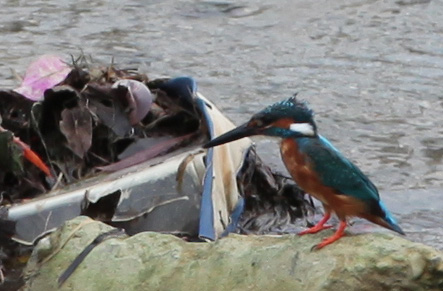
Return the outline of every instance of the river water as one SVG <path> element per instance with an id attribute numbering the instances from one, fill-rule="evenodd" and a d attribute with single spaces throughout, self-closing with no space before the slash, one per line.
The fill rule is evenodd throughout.
<path id="1" fill-rule="evenodd" d="M 18 85 L 16 74 L 22 75 L 30 62 L 37 56 L 54 52 L 69 60 L 71 54 L 77 56 L 83 53 L 104 64 L 113 61 L 119 66 L 138 68 L 153 77 L 168 75 L 191 75 L 197 79 L 202 93 L 216 103 L 235 123 L 240 124 L 265 106 L 299 92 L 300 98 L 307 100 L 315 111 L 320 133 L 328 138 L 369 176 L 379 188 L 388 205 L 399 218 L 409 237 L 443 249 L 443 132 L 443 1 L 419 0 L 357 0 L 353 1 L 307 0 L 180 1 L 140 0 L 81 1 L 54 0 L 34 1 L 4 0 L 0 15 L 0 88 L 12 88 Z M 275 141 L 257 138 L 258 152 L 272 167 L 284 172 Z"/>

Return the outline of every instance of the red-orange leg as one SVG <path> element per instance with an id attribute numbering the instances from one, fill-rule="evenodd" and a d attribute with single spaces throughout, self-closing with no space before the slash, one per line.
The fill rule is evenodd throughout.
<path id="1" fill-rule="evenodd" d="M 331 216 L 330 212 L 326 212 L 323 218 L 314 226 L 310 228 L 299 233 L 298 234 L 298 235 L 313 234 L 325 229 L 328 229 L 332 227 L 331 225 L 325 225 L 325 223 L 329 220 Z"/>
<path id="2" fill-rule="evenodd" d="M 345 235 L 344 231 L 347 225 L 346 221 L 341 221 L 337 230 L 333 235 L 327 238 L 325 238 L 322 242 L 317 245 L 316 245 L 311 249 L 320 249 L 336 241 Z"/>

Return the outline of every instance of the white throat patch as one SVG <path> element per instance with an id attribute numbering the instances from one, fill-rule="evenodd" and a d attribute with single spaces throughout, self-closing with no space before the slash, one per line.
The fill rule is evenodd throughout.
<path id="1" fill-rule="evenodd" d="M 308 123 L 293 123 L 291 124 L 290 124 L 289 128 L 291 131 L 298 132 L 304 135 L 309 136 L 314 136 L 315 133 L 312 125 Z"/>

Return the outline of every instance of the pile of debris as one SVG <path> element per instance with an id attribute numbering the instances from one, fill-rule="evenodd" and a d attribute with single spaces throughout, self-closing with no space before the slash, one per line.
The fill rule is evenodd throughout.
<path id="1" fill-rule="evenodd" d="M 300 227 L 306 225 L 305 218 L 315 210 L 313 204 L 291 180 L 273 172 L 256 155 L 252 142 L 248 139 L 216 149 L 203 150 L 200 146 L 213 137 L 234 127 L 216 108 L 213 104 L 198 92 L 196 81 L 190 77 L 151 79 L 146 75 L 133 70 L 118 69 L 113 66 L 92 65 L 82 57 L 69 65 L 56 56 L 43 56 L 29 67 L 21 86 L 17 89 L 0 91 L 0 148 L 0 235 L 1 251 L 7 273 L 25 262 L 29 250 L 36 241 L 68 220 L 79 215 L 85 215 L 125 229 L 129 234 L 149 230 L 173 233 L 185 237 L 189 240 L 206 239 L 214 240 L 230 232 L 251 233 L 292 232 L 297 221 Z"/>
<path id="2" fill-rule="evenodd" d="M 110 67 L 95 67 L 90 69 L 87 65 L 75 64 L 64 79 L 54 86 L 45 90 L 41 98 L 30 95 L 22 95 L 14 91 L 0 91 L 0 112 L 5 130 L 1 134 L 1 146 L 6 150 L 1 152 L 0 188 L 6 200 L 29 199 L 56 188 L 60 188 L 103 170 L 115 171 L 133 164 L 133 159 L 142 162 L 144 156 L 152 157 L 169 152 L 181 146 L 201 142 L 202 134 L 206 130 L 201 126 L 199 113 L 193 107 L 192 100 L 186 100 L 187 96 L 193 96 L 186 92 L 162 92 L 161 87 L 168 89 L 170 85 L 167 79 L 149 81 L 146 75 Z M 14 135 L 32 148 L 50 168 L 50 172 L 43 173 L 37 168 L 28 166 L 23 160 L 21 151 L 11 145 L 11 140 Z M 22 86 L 15 91 L 27 92 Z M 152 150 L 148 153 L 144 152 L 147 148 Z M 135 157 L 128 161 L 129 156 Z"/>

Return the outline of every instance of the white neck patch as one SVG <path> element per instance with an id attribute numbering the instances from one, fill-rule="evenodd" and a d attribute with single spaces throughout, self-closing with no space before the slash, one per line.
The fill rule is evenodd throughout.
<path id="1" fill-rule="evenodd" d="M 300 133 L 307 136 L 314 136 L 315 134 L 314 129 L 312 125 L 308 123 L 293 123 L 289 125 L 289 130 Z"/>

